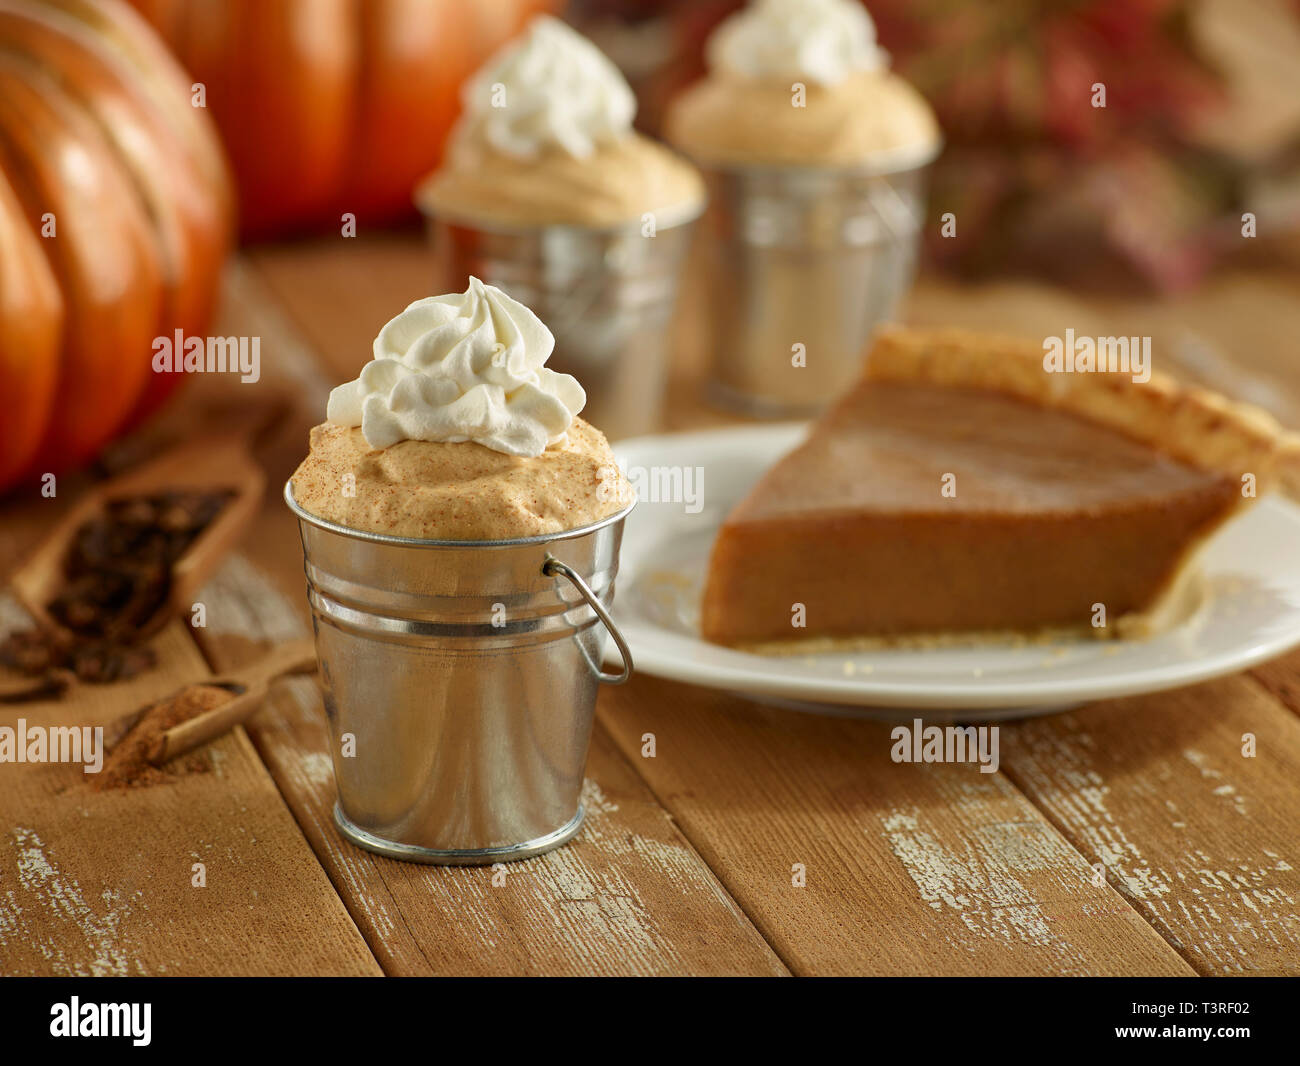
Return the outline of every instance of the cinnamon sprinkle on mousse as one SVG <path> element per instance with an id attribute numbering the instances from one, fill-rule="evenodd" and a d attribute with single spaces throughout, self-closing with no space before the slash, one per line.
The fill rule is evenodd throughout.
<path id="1" fill-rule="evenodd" d="M 326 520 L 360 531 L 412 538 L 471 541 L 515 539 L 558 532 L 591 524 L 626 507 L 632 500 L 631 487 L 621 473 L 603 433 L 576 417 L 564 440 L 534 457 L 509 455 L 471 442 L 403 441 L 384 449 L 371 449 L 360 430 L 325 423 L 311 430 L 310 453 L 292 477 L 293 497 L 301 508 Z"/>

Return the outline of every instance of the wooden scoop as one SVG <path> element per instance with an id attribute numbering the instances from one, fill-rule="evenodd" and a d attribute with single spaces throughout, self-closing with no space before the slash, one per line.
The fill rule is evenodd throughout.
<path id="1" fill-rule="evenodd" d="M 313 673 L 317 663 L 313 639 L 308 638 L 284 643 L 252 663 L 233 671 L 197 681 L 166 698 L 111 723 L 105 730 L 106 745 L 112 751 L 146 718 L 150 710 L 183 697 L 187 688 L 198 686 L 223 687 L 237 693 L 233 698 L 166 730 L 148 751 L 147 762 L 159 766 L 222 735 L 247 718 L 262 704 L 272 683 L 282 677 Z"/>
<path id="2" fill-rule="evenodd" d="M 245 719 L 263 703 L 272 682 L 282 677 L 312 673 L 317 669 L 317 661 L 314 640 L 308 638 L 285 643 L 247 667 L 201 683 L 243 689 L 234 699 L 166 731 L 148 758 L 153 765 L 162 765 L 170 759 L 194 749 L 223 734 Z"/>
<path id="3" fill-rule="evenodd" d="M 64 585 L 63 563 L 80 526 L 102 512 L 111 500 L 152 495 L 170 490 L 229 491 L 233 495 L 173 566 L 168 598 L 136 632 L 140 638 L 150 636 L 178 614 L 188 611 L 198 591 L 239 538 L 260 505 L 266 478 L 250 454 L 247 433 L 231 431 L 191 438 L 152 461 L 94 486 L 50 532 L 33 555 L 12 575 L 11 582 L 15 595 L 43 628 L 67 631 L 46 609 Z"/>

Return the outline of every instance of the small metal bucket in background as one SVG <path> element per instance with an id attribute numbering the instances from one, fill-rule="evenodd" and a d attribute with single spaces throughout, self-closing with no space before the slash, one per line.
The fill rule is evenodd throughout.
<path id="1" fill-rule="evenodd" d="M 338 795 L 334 818 L 341 832 L 356 844 L 394 859 L 469 866 L 525 858 L 559 847 L 578 831 L 583 815 L 580 798 L 598 682 L 624 682 L 633 668 L 628 650 L 610 617 L 625 510 L 581 529 L 511 541 L 459 542 L 402 538 L 355 531 L 313 516 L 296 505 L 288 482 L 283 496 L 299 521 Z M 606 628 L 622 653 L 623 672 L 612 676 L 600 670 Z"/>
<path id="2" fill-rule="evenodd" d="M 857 379 L 872 330 L 891 317 L 913 278 L 923 217 L 926 157 L 920 164 L 893 170 L 838 170 L 808 167 L 702 166 L 710 193 L 702 234 L 702 261 L 707 274 L 709 346 L 713 358 L 709 387 L 716 402 L 759 418 L 815 414 Z"/>
<path id="3" fill-rule="evenodd" d="M 435 286 L 438 291 L 462 291 L 470 274 L 498 287 L 534 311 L 555 335 L 556 346 L 547 366 L 576 377 L 587 392 L 587 403 L 581 415 L 613 440 L 638 435 L 658 429 L 668 368 L 671 326 L 683 263 L 694 221 L 702 208 L 655 216 L 653 237 L 644 235 L 641 221 L 604 229 L 565 224 L 514 228 L 446 217 L 423 204 L 435 261 Z"/>

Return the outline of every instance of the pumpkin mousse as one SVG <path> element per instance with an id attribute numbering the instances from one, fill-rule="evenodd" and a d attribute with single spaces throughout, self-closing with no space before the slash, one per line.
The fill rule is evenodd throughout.
<path id="1" fill-rule="evenodd" d="M 332 391 L 325 423 L 311 430 L 310 453 L 292 476 L 292 499 L 308 513 L 354 530 L 410 538 L 457 541 L 497 541 L 549 534 L 586 526 L 625 509 L 634 497 L 602 433 L 576 416 L 586 398 L 576 379 L 545 367 L 554 343 L 551 333 L 527 307 L 473 277 L 466 293 L 418 300 L 383 327 L 374 344 L 374 357 L 355 380 Z"/>
<path id="2" fill-rule="evenodd" d="M 463 93 L 464 113 L 451 134 L 447 162 L 417 190 L 416 201 L 430 214 L 482 226 L 574 225 L 595 228 L 640 224 L 647 213 L 653 213 L 661 227 L 680 223 L 699 214 L 705 197 L 703 180 L 693 166 L 665 147 L 633 130 L 636 98 L 617 67 L 589 41 L 556 18 L 544 14 L 534 19 L 521 37 L 498 53 L 468 82 Z"/>
<path id="3" fill-rule="evenodd" d="M 707 42 L 708 75 L 674 100 L 665 120 L 665 138 L 696 161 L 714 167 L 747 166 L 903 169 L 928 162 L 937 152 L 942 138 L 933 111 L 918 91 L 888 69 L 888 55 L 877 45 L 874 24 L 859 0 L 755 0 L 722 23 Z"/>
<path id="4" fill-rule="evenodd" d="M 1077 633 L 1105 637 L 1151 631 L 1186 574 L 1191 557 L 1214 531 L 1253 500 L 1242 479 L 1263 491 L 1297 445 L 1265 413 L 1154 374 L 1145 384 L 1119 373 L 1049 373 L 1040 347 L 1016 340 L 958 332 L 891 329 L 878 338 L 859 384 L 815 424 L 807 440 L 770 470 L 727 518 L 713 550 L 702 608 L 702 634 L 714 642 L 777 651 L 806 647 L 810 638 L 841 642 Z"/>

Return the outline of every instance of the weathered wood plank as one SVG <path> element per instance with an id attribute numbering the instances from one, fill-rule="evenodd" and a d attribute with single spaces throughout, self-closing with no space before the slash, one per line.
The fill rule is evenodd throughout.
<path id="1" fill-rule="evenodd" d="M 312 682 L 287 682 L 247 725 L 253 740 L 307 836 L 388 974 L 781 974 L 783 966 L 601 731 L 594 736 L 585 791 L 587 820 L 579 836 L 567 846 L 537 859 L 509 865 L 496 885 L 492 868 L 437 868 L 389 861 L 356 848 L 339 836 L 331 817 L 335 794 L 322 706 Z M 288 601 L 243 560 L 235 559 L 204 592 L 210 625 L 199 636 L 213 661 L 232 665 L 254 653 L 250 634 L 278 640 L 308 632 L 296 604 Z"/>
<path id="2" fill-rule="evenodd" d="M 945 975 L 978 974 L 1191 974 L 1191 970 L 1113 889 L 1093 886 L 1089 866 L 1001 774 L 981 774 L 971 765 L 910 765 L 891 762 L 888 724 L 808 715 L 766 707 L 733 696 L 642 676 L 609 695 L 599 717 L 704 858 L 796 974 Z M 640 758 L 645 733 L 656 735 L 656 757 Z M 793 886 L 797 863 L 806 869 L 806 887 Z"/>
<path id="3" fill-rule="evenodd" d="M 95 791 L 79 763 L 0 763 L 0 973 L 7 975 L 167 975 L 379 974 L 378 965 L 306 843 L 242 729 L 208 747 L 166 783 L 126 790 Z M 20 717 L 33 727 L 102 725 L 209 672 L 184 629 L 174 624 L 153 641 L 160 667 L 134 679 L 105 686 L 76 686 L 60 700 L 0 708 L 0 725 L 16 726 Z M 194 863 L 205 865 L 206 886 L 193 886 Z M 4 619 L 11 624 L 21 617 L 17 607 L 9 604 Z"/>
<path id="4" fill-rule="evenodd" d="M 1300 974 L 1300 838 L 1295 825 L 1300 795 L 1300 722 L 1247 676 L 1239 676 L 1168 693 L 1095 705 L 1068 714 L 1019 723 L 1004 730 L 1003 769 L 1091 862 L 1104 864 L 1109 880 L 1201 974 Z M 1255 756 L 1242 754 L 1247 733 L 1255 738 Z"/>
<path id="5" fill-rule="evenodd" d="M 1296 714 L 1300 714 L 1300 652 L 1294 652 L 1288 655 L 1280 657 L 1252 670 L 1249 674 L 1277 700 Z"/>

